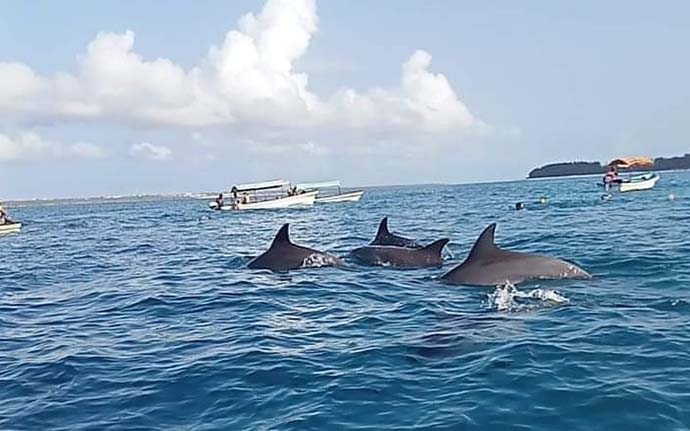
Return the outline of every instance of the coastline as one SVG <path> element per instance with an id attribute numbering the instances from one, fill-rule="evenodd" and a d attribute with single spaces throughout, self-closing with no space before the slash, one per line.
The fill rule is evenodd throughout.
<path id="1" fill-rule="evenodd" d="M 596 161 L 571 161 L 564 162 L 550 163 L 533 169 L 527 174 L 527 179 L 568 177 L 604 175 L 609 164 Z M 682 156 L 666 157 L 658 157 L 653 159 L 653 166 L 646 168 L 637 167 L 623 170 L 626 172 L 644 172 L 653 171 L 662 172 L 690 170 L 690 153 L 687 153 Z"/>

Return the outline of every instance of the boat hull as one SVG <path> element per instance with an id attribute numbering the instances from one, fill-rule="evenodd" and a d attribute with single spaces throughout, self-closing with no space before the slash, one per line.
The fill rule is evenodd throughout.
<path id="1" fill-rule="evenodd" d="M 360 200 L 364 192 L 365 191 L 353 191 L 355 192 L 350 192 L 338 194 L 337 195 L 320 197 L 317 196 L 316 201 L 318 203 L 326 203 L 349 202 L 356 202 Z"/>
<path id="2" fill-rule="evenodd" d="M 14 223 L 10 224 L 0 225 L 0 235 L 4 234 L 15 233 L 16 233 L 20 232 L 22 225 L 21 223 Z"/>
<path id="3" fill-rule="evenodd" d="M 256 202 L 244 203 L 240 203 L 232 205 L 225 205 L 219 209 L 225 211 L 234 211 L 266 209 L 276 209 L 294 206 L 310 206 L 314 204 L 318 192 L 308 192 L 297 195 L 282 197 L 274 199 Z M 211 202 L 208 206 L 212 209 L 217 209 L 215 202 Z"/>
<path id="4" fill-rule="evenodd" d="M 652 189 L 656 184 L 660 177 L 655 174 L 647 179 L 627 182 L 623 182 L 619 185 L 620 189 L 620 192 L 640 191 Z"/>

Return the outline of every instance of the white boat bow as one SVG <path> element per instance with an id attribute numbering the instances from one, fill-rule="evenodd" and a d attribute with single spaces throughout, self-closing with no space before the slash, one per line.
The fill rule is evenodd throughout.
<path id="1" fill-rule="evenodd" d="M 23 224 L 16 222 L 18 223 L 12 223 L 8 224 L 0 225 L 0 234 L 16 233 L 20 232 L 22 225 Z"/>
<path id="2" fill-rule="evenodd" d="M 301 183 L 296 185 L 297 189 L 308 191 L 318 191 L 319 193 L 316 199 L 317 203 L 355 202 L 359 201 L 364 193 L 364 190 L 359 190 L 343 192 L 341 190 L 341 183 L 337 180 L 330 181 L 326 181 L 307 183 Z M 336 189 L 335 192 L 330 192 L 329 189 Z"/>
<path id="3" fill-rule="evenodd" d="M 356 191 L 343 193 L 335 195 L 322 197 L 317 196 L 316 201 L 318 203 L 324 203 L 347 202 L 356 202 L 360 200 L 365 191 Z"/>
<path id="4" fill-rule="evenodd" d="M 660 178 L 658 174 L 654 173 L 653 174 L 645 175 L 637 177 L 633 177 L 630 181 L 620 183 L 620 192 L 639 191 L 652 189 L 656 184 Z"/>

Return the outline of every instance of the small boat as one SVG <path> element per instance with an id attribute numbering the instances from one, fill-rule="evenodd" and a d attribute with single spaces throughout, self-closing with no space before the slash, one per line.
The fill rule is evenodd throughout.
<path id="1" fill-rule="evenodd" d="M 231 197 L 230 203 L 218 208 L 218 204 L 214 201 L 209 203 L 209 207 L 214 210 L 234 211 L 238 210 L 271 209 L 282 208 L 299 205 L 306 206 L 310 206 L 314 204 L 318 191 L 301 193 L 294 187 L 291 188 L 289 182 L 284 180 L 276 180 L 257 183 L 234 185 L 230 192 Z"/>
<path id="2" fill-rule="evenodd" d="M 623 157 L 612 160 L 608 165 L 608 171 L 604 177 L 602 184 L 607 191 L 613 188 L 618 188 L 619 192 L 639 191 L 652 189 L 656 184 L 660 178 L 658 174 L 651 172 L 636 175 L 618 176 L 618 170 L 625 170 L 629 171 L 634 170 L 638 171 L 642 170 L 653 169 L 654 165 L 654 159 L 644 156 L 637 156 L 635 157 Z"/>
<path id="3" fill-rule="evenodd" d="M 0 235 L 12 233 L 16 233 L 20 232 L 22 225 L 21 223 L 15 222 L 16 223 L 12 223 L 1 225 L 0 226 Z"/>
<path id="4" fill-rule="evenodd" d="M 652 189 L 656 184 L 660 178 L 658 174 L 654 173 L 649 174 L 634 176 L 628 179 L 624 179 L 619 185 L 620 192 L 639 191 Z"/>
<path id="5" fill-rule="evenodd" d="M 640 191 L 652 189 L 661 177 L 655 173 L 647 173 L 647 174 L 625 177 L 618 177 L 607 182 L 606 177 L 601 184 L 606 190 L 618 190 L 619 192 Z"/>
<path id="6" fill-rule="evenodd" d="M 316 200 L 317 203 L 355 202 L 359 201 L 364 193 L 364 190 L 358 190 L 342 192 L 340 181 L 329 181 L 325 182 L 303 183 L 296 186 L 298 190 L 309 192 L 317 191 L 318 193 Z"/>

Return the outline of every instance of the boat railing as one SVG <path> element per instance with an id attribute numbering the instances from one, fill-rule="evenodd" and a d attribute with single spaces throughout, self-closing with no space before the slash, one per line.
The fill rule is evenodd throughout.
<path id="1" fill-rule="evenodd" d="M 244 191 L 235 193 L 237 194 L 232 194 L 233 198 L 240 200 L 240 202 L 245 203 L 249 203 L 264 202 L 281 198 L 287 196 L 287 191 L 281 190 L 265 191 L 267 190 L 259 191 L 255 191 L 248 190 Z"/>
<path id="2" fill-rule="evenodd" d="M 342 194 L 342 190 L 340 181 L 336 180 L 332 181 L 328 181 L 309 183 L 302 183 L 295 185 L 299 189 L 307 192 L 312 191 L 319 191 L 319 196 L 322 197 L 334 196 Z"/>
<path id="3" fill-rule="evenodd" d="M 290 197 L 297 194 L 301 194 L 299 189 L 284 184 L 274 187 L 265 187 L 253 189 L 244 189 L 242 190 L 232 189 L 230 194 L 236 203 L 244 203 L 242 204 L 265 202 L 278 199 Z M 292 193 L 293 189 L 297 191 L 297 193 Z"/>

